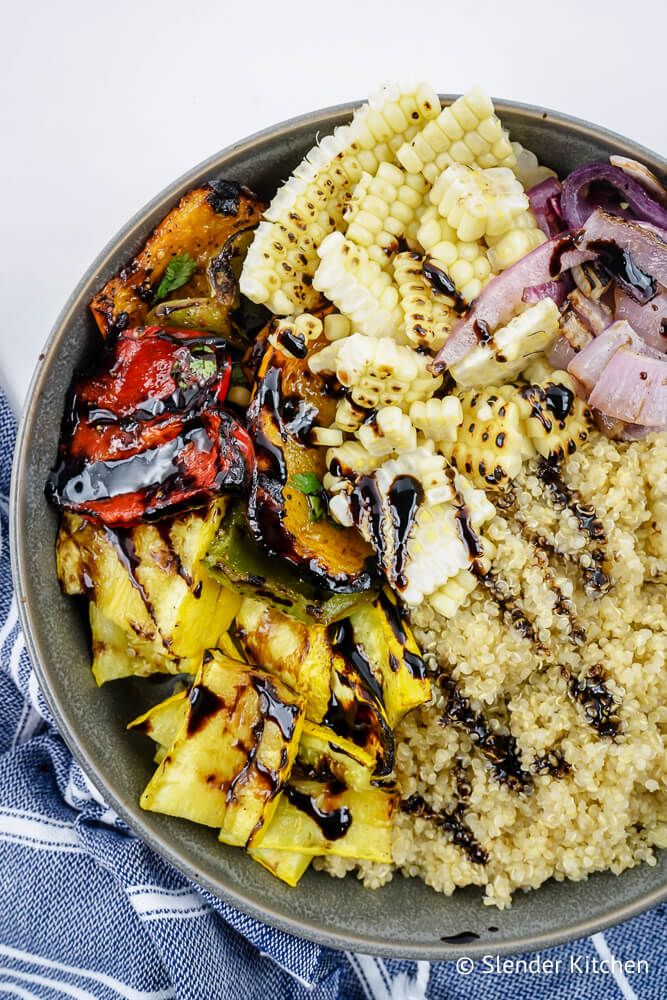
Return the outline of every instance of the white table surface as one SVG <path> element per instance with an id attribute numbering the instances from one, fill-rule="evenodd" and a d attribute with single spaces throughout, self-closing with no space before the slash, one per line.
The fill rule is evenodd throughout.
<path id="1" fill-rule="evenodd" d="M 491 94 L 560 110 L 600 123 L 664 153 L 667 148 L 667 117 L 664 113 L 664 53 L 667 5 L 657 0 L 551 3 L 499 0 L 340 0 L 306 3 L 212 0 L 59 0 L 4 4 L 2 56 L 0 62 L 1 207 L 0 212 L 0 379 L 17 411 L 21 406 L 34 364 L 57 313 L 86 267 L 114 232 L 153 195 L 182 172 L 229 143 L 270 124 L 311 109 L 366 96 L 386 80 L 428 80 L 440 91 L 459 92 L 478 82 Z"/>

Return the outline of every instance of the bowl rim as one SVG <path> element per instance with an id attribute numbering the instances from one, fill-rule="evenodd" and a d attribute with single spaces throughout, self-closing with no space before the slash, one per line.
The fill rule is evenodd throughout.
<path id="1" fill-rule="evenodd" d="M 166 836 L 148 825 L 137 803 L 131 808 L 109 789 L 96 763 L 79 744 L 75 720 L 66 705 L 61 704 L 51 689 L 45 662 L 49 652 L 39 646 L 32 623 L 37 614 L 27 601 L 22 581 L 26 578 L 25 551 L 28 543 L 22 514 L 25 497 L 24 469 L 32 435 L 36 401 L 49 378 L 48 362 L 63 337 L 89 283 L 105 268 L 118 243 L 145 226 L 145 219 L 160 208 L 167 212 L 180 192 L 206 172 L 219 170 L 220 161 L 231 155 L 250 151 L 255 144 L 285 136 L 299 127 L 316 122 L 321 127 L 358 107 L 363 101 L 352 101 L 317 109 L 282 121 L 225 146 L 181 175 L 145 204 L 110 238 L 77 283 L 57 317 L 39 355 L 25 398 L 16 440 L 11 475 L 9 514 L 10 555 L 16 604 L 27 649 L 45 700 L 61 735 L 74 759 L 131 831 L 188 879 L 256 920 L 296 936 L 335 949 L 360 951 L 381 956 L 419 960 L 449 960 L 466 954 L 474 958 L 490 952 L 494 954 L 513 954 L 546 948 L 589 935 L 629 919 L 667 900 L 667 882 L 607 910 L 602 916 L 578 918 L 557 930 L 520 936 L 494 945 L 487 940 L 451 945 L 386 943 L 368 934 L 336 932 L 311 917 L 308 922 L 262 906 L 242 892 L 209 877 L 179 855 Z M 609 129 L 554 110 L 526 103 L 492 98 L 496 110 L 501 117 L 505 111 L 518 113 L 535 122 L 547 121 L 576 134 L 610 142 L 625 149 L 629 157 L 643 157 L 667 169 L 667 161 L 657 153 Z M 452 103 L 459 94 L 440 94 L 443 105 Z"/>

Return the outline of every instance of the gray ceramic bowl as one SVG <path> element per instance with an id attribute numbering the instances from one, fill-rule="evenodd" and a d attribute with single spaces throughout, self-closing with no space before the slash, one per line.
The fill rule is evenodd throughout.
<path id="1" fill-rule="evenodd" d="M 655 867 L 640 866 L 617 877 L 610 873 L 597 874 L 584 883 L 547 883 L 540 890 L 517 895 L 510 911 L 499 912 L 483 906 L 479 890 L 466 889 L 449 898 L 435 893 L 419 880 L 398 878 L 377 892 L 365 891 L 356 879 L 336 880 L 309 870 L 297 889 L 287 888 L 238 850 L 219 845 L 212 831 L 187 822 L 140 811 L 137 800 L 152 771 L 151 753 L 144 737 L 125 733 L 126 722 L 159 696 L 159 685 L 127 680 L 96 689 L 90 669 L 89 638 L 76 603 L 60 594 L 54 568 L 53 546 L 58 518 L 45 501 L 44 484 L 55 453 L 65 394 L 73 370 L 81 358 L 93 326 L 87 307 L 92 294 L 139 249 L 147 235 L 185 190 L 213 176 L 239 180 L 269 196 L 316 139 L 348 118 L 353 104 L 316 112 L 271 128 L 222 151 L 175 182 L 134 217 L 101 253 L 78 285 L 55 324 L 35 373 L 16 451 L 11 505 L 13 569 L 22 625 L 41 686 L 61 732 L 78 761 L 109 802 L 140 837 L 187 876 L 245 912 L 277 927 L 334 947 L 423 959 L 444 959 L 461 955 L 536 949 L 584 935 L 630 917 L 667 898 L 667 851 Z M 667 164 L 655 154 L 601 128 L 541 109 L 498 101 L 496 106 L 512 136 L 536 152 L 541 160 L 563 174 L 581 163 L 616 153 L 637 157 L 659 174 L 664 174 Z"/>

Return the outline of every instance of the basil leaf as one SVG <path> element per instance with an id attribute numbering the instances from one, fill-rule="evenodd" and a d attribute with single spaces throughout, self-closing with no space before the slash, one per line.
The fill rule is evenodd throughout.
<path id="1" fill-rule="evenodd" d="M 310 518 L 311 522 L 318 522 L 323 519 L 326 513 L 326 505 L 321 493 L 308 495 L 308 501 L 310 509 Z"/>
<path id="2" fill-rule="evenodd" d="M 307 472 L 305 473 L 297 473 L 290 477 L 289 484 L 293 486 L 300 492 L 308 496 L 319 495 L 322 491 L 322 484 L 320 480 L 314 473 Z"/>
<path id="3" fill-rule="evenodd" d="M 186 284 L 192 276 L 196 269 L 196 262 L 187 251 L 172 258 L 163 275 L 153 299 L 154 304 L 165 298 L 168 294 Z"/>

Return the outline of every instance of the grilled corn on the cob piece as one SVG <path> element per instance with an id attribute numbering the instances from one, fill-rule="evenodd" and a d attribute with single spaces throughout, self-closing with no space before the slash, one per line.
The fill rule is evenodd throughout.
<path id="1" fill-rule="evenodd" d="M 454 162 L 484 168 L 499 166 L 515 167 L 516 158 L 508 137 L 495 113 L 491 100 L 478 88 L 474 88 L 440 112 L 433 121 L 429 121 L 416 135 L 401 146 L 397 154 L 398 161 L 410 173 L 421 171 L 432 184 L 445 168 Z"/>
<path id="2" fill-rule="evenodd" d="M 534 215 L 530 210 L 526 210 L 514 219 L 511 228 L 501 236 L 491 236 L 487 234 L 485 238 L 489 247 L 487 254 L 492 270 L 497 273 L 506 269 L 546 241 L 546 236 L 536 223 Z"/>
<path id="3" fill-rule="evenodd" d="M 441 215 L 455 231 L 459 240 L 467 242 L 475 241 L 486 235 L 497 236 L 512 228 L 514 220 L 528 209 L 529 203 L 521 185 L 512 171 L 505 167 L 495 167 L 484 170 L 471 168 L 462 164 L 453 164 L 440 175 L 430 193 L 430 200 L 438 209 Z"/>
<path id="4" fill-rule="evenodd" d="M 358 440 L 373 457 L 381 457 L 396 453 L 413 450 L 417 444 L 417 437 L 415 428 L 409 416 L 397 406 L 379 407 L 372 420 L 363 423 L 357 432 Z"/>
<path id="5" fill-rule="evenodd" d="M 425 347 L 435 352 L 444 344 L 456 318 L 453 310 L 445 298 L 434 293 L 423 272 L 423 256 L 414 252 L 398 253 L 393 260 L 394 275 L 398 288 L 404 316 L 404 327 L 407 340 L 415 347 Z"/>
<path id="6" fill-rule="evenodd" d="M 443 445 L 456 440 L 459 428 L 464 418 L 464 413 L 460 400 L 453 394 L 442 398 L 432 398 L 426 401 L 416 401 L 411 404 L 409 412 L 410 419 L 416 428 L 423 433 L 426 438 L 435 442 L 438 450 L 443 451 Z"/>
<path id="7" fill-rule="evenodd" d="M 517 404 L 524 420 L 525 431 L 532 444 L 539 454 L 551 462 L 561 462 L 566 456 L 571 454 L 588 439 L 592 421 L 592 415 L 586 403 L 576 393 L 574 381 L 567 372 L 555 371 L 549 379 L 539 384 L 530 384 L 516 391 Z"/>
<path id="8" fill-rule="evenodd" d="M 324 239 L 318 250 L 320 262 L 313 279 L 313 287 L 322 292 L 352 323 L 355 329 L 370 336 L 402 338 L 402 312 L 399 302 L 398 292 L 389 275 L 377 262 L 371 259 L 366 249 L 356 245 L 339 232 L 333 232 Z"/>
<path id="9" fill-rule="evenodd" d="M 352 402 L 363 409 L 368 410 L 381 406 L 401 405 L 408 406 L 413 400 L 430 398 L 443 382 L 441 377 L 432 375 L 428 369 L 429 359 L 405 346 L 396 344 L 393 339 L 384 337 L 371 337 L 356 333 L 351 336 L 328 345 L 309 359 L 309 367 L 315 373 L 335 374 L 342 386 L 346 388 Z"/>
<path id="10" fill-rule="evenodd" d="M 440 214 L 436 206 L 431 206 L 423 214 L 417 237 L 420 245 L 431 261 L 445 271 L 464 300 L 469 303 L 478 295 L 484 286 L 492 276 L 491 266 L 487 256 L 486 248 L 478 241 L 460 241 L 455 231 Z"/>
<path id="11" fill-rule="evenodd" d="M 517 392 L 514 387 L 504 386 L 480 390 L 474 389 L 457 393 L 462 416 L 455 439 L 444 443 L 440 447 L 455 468 L 466 475 L 473 484 L 487 490 L 505 488 L 520 472 L 524 461 L 535 453 L 526 431 L 523 416 L 518 399 L 512 398 Z"/>
<path id="12" fill-rule="evenodd" d="M 417 211 L 422 204 L 428 185 L 421 174 L 408 174 L 395 164 L 381 163 L 375 176 L 364 173 L 354 191 L 350 205 L 346 213 L 347 229 L 345 234 L 347 239 L 367 250 L 369 257 L 385 270 L 389 266 L 391 256 L 399 247 L 399 240 L 414 223 Z"/>
<path id="13" fill-rule="evenodd" d="M 505 383 L 516 377 L 529 363 L 533 355 L 546 349 L 557 336 L 560 316 L 558 308 L 552 298 L 545 298 L 531 306 L 490 335 L 487 341 L 476 346 L 464 357 L 450 368 L 450 373 L 457 383 L 463 386 L 476 386 Z"/>
<path id="14" fill-rule="evenodd" d="M 313 308 L 320 299 L 312 285 L 312 278 L 318 265 L 317 248 L 327 234 L 344 225 L 343 214 L 352 192 L 365 170 L 373 175 L 381 163 L 393 160 L 397 148 L 404 141 L 414 136 L 421 125 L 438 114 L 441 106 L 437 97 L 425 84 L 410 91 L 402 91 L 395 87 L 386 88 L 355 112 L 351 122 L 338 128 L 312 148 L 277 193 L 266 211 L 247 254 L 240 280 L 241 291 L 253 301 L 264 304 L 277 314 L 290 314 Z"/>

